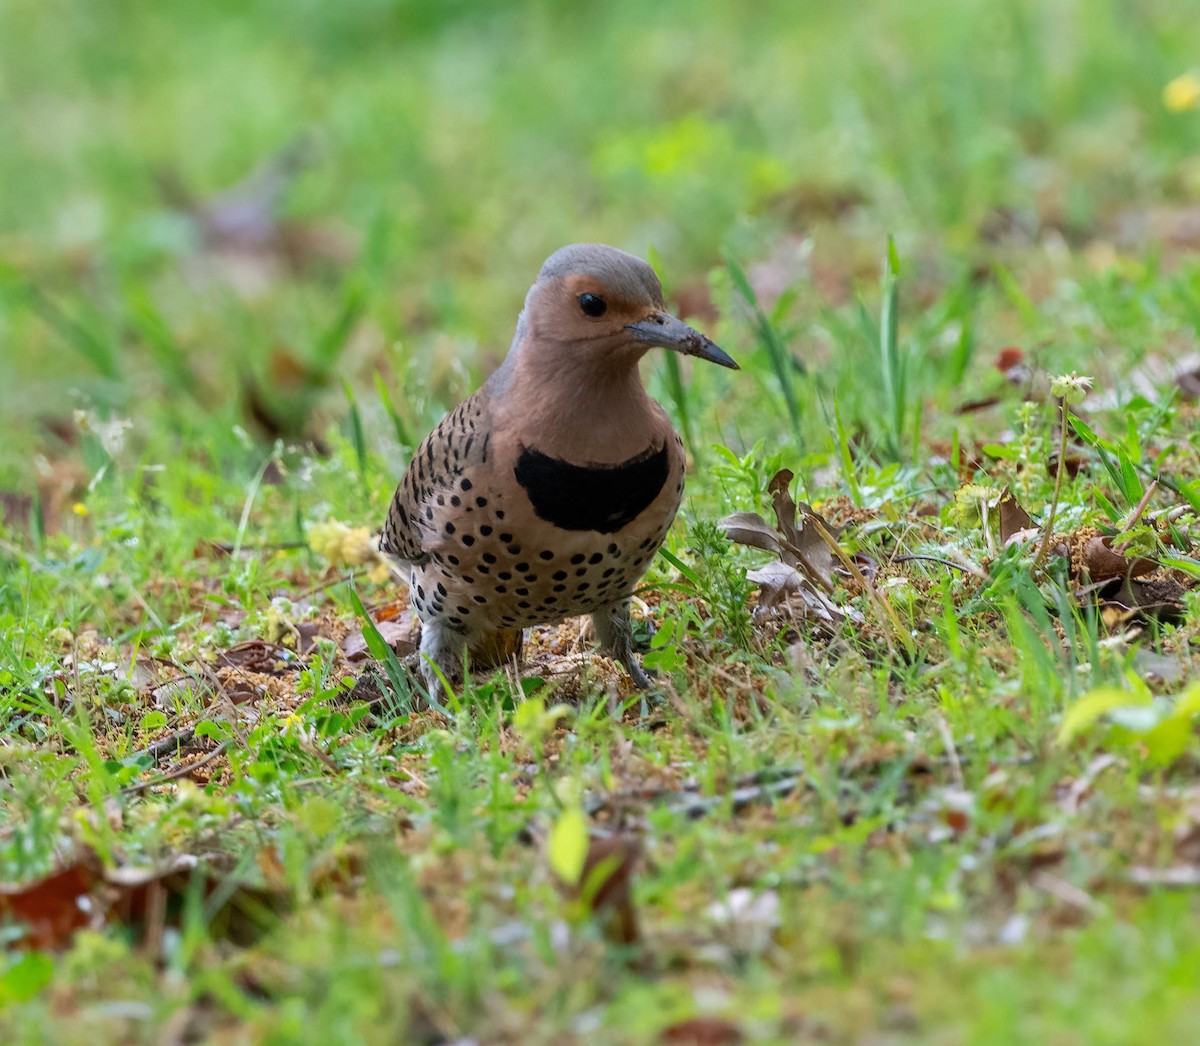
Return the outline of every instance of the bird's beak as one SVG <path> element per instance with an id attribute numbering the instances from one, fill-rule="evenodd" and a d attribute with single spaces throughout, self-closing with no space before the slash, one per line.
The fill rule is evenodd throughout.
<path id="1" fill-rule="evenodd" d="M 625 329 L 636 339 L 649 345 L 667 348 L 733 369 L 740 369 L 738 364 L 716 344 L 681 320 L 664 311 L 655 311 L 644 319 L 627 325 Z"/>

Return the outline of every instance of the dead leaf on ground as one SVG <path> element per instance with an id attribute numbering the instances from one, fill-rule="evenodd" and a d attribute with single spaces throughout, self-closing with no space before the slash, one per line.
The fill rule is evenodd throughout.
<path id="1" fill-rule="evenodd" d="M 736 1046 L 744 1041 L 744 1037 L 738 1025 L 723 1018 L 712 1016 L 699 1016 L 679 1021 L 663 1029 L 658 1040 L 665 1046 Z"/>
<path id="2" fill-rule="evenodd" d="M 833 585 L 833 574 L 838 562 L 835 555 L 820 533 L 818 523 L 836 540 L 840 536 L 841 528 L 834 527 L 816 513 L 809 505 L 802 503 L 798 507 L 790 495 L 789 486 L 795 474 L 785 469 L 775 474 L 768 487 L 779 527 L 786 539 L 786 549 L 796 556 L 808 577 L 830 591 Z"/>
<path id="3" fill-rule="evenodd" d="M 1100 608 L 1102 620 L 1111 631 L 1135 619 L 1149 620 L 1154 619 L 1177 624 L 1185 619 L 1184 586 L 1170 577 L 1152 578 L 1119 577 L 1103 582 L 1096 582 L 1082 586 L 1075 591 L 1075 598 L 1082 606 L 1092 602 Z"/>
<path id="4" fill-rule="evenodd" d="M 1028 531 L 1040 532 L 1040 528 L 1036 527 L 1032 519 L 1020 504 L 1012 493 L 1010 488 L 1005 487 L 1001 494 L 998 506 L 999 518 L 999 535 L 1002 542 L 1006 544 L 1018 534 Z"/>
<path id="5" fill-rule="evenodd" d="M 1082 563 L 1083 571 L 1091 581 L 1104 581 L 1120 577 L 1138 577 L 1152 572 L 1159 566 L 1154 560 L 1144 557 L 1129 557 L 1112 550 L 1112 538 L 1107 536 L 1094 536 L 1087 541 L 1083 551 Z"/>
<path id="6" fill-rule="evenodd" d="M 376 627 L 383 639 L 399 658 L 406 657 L 416 652 L 419 638 L 419 627 L 413 614 L 409 611 L 401 615 L 376 622 Z M 342 642 L 342 650 L 348 661 L 357 662 L 367 660 L 371 657 L 362 628 L 349 634 Z"/>
<path id="7" fill-rule="evenodd" d="M 378 623 L 399 618 L 411 613 L 411 605 L 407 598 L 400 600 L 395 600 L 372 608 L 370 613 L 373 620 Z"/>
<path id="8" fill-rule="evenodd" d="M 795 503 L 788 490 L 793 474 L 788 470 L 781 470 L 772 479 L 769 487 L 778 524 L 778 532 L 756 513 L 735 513 L 721 520 L 719 525 L 730 541 L 774 553 L 780 560 L 746 572 L 747 578 L 760 586 L 759 600 L 755 613 L 759 615 L 784 611 L 798 611 L 796 616 L 814 619 L 825 624 L 839 624 L 847 619 L 862 621 L 861 615 L 851 607 L 838 606 L 829 596 L 834 590 L 839 560 L 821 530 L 835 540 L 842 529 L 829 523 L 808 505 Z"/>
<path id="9" fill-rule="evenodd" d="M 793 597 L 801 601 L 804 616 L 830 626 L 841 624 L 848 617 L 858 620 L 857 612 L 850 608 L 841 608 L 827 598 L 817 589 L 810 586 L 796 568 L 781 562 L 770 562 L 759 568 L 747 571 L 746 577 L 760 586 L 755 616 L 761 617 L 790 610 Z"/>
<path id="10" fill-rule="evenodd" d="M 76 932 L 82 929 L 97 929 L 114 924 L 128 926 L 138 938 L 157 949 L 164 928 L 181 926 L 189 898 L 196 894 L 205 904 L 207 931 L 212 938 L 246 946 L 254 941 L 281 916 L 292 909 L 295 891 L 273 850 L 260 853 L 256 861 L 259 883 L 222 868 L 223 855 L 209 861 L 186 853 L 152 866 L 123 866 L 105 869 L 94 852 L 85 849 L 75 861 L 32 883 L 0 886 L 0 920 L 22 925 L 26 932 L 16 946 L 56 952 L 68 948 Z M 362 856 L 353 846 L 315 868 L 309 875 L 309 888 L 315 893 L 354 888 L 362 878 Z"/>
<path id="11" fill-rule="evenodd" d="M 640 839 L 630 835 L 614 835 L 608 837 L 590 839 L 578 885 L 559 884 L 566 896 L 584 903 L 589 911 L 599 919 L 606 938 L 612 943 L 630 946 L 641 939 L 632 894 L 632 884 L 635 870 L 641 855 Z"/>
<path id="12" fill-rule="evenodd" d="M 779 538 L 774 529 L 758 513 L 743 512 L 729 515 L 722 519 L 719 525 L 730 540 L 736 543 L 774 553 L 782 558 L 784 554 Z"/>
<path id="13" fill-rule="evenodd" d="M 1063 461 L 1065 473 L 1072 480 L 1088 467 L 1088 460 L 1085 449 L 1077 443 L 1068 442 L 1067 451 Z M 1046 466 L 1047 475 L 1053 478 L 1057 475 L 1059 456 L 1059 449 L 1057 443 L 1047 457 Z"/>
<path id="14" fill-rule="evenodd" d="M 231 668 L 246 672 L 277 676 L 281 676 L 303 667 L 294 651 L 286 647 L 254 638 L 217 654 L 213 663 L 216 668 Z"/>
<path id="15" fill-rule="evenodd" d="M 90 854 L 31 883 L 0 885 L 0 919 L 24 925 L 26 935 L 15 942 L 17 946 L 52 952 L 67 948 L 75 933 L 83 928 L 98 928 L 104 924 L 105 908 L 96 902 L 94 891 L 100 875 L 99 865 Z"/>

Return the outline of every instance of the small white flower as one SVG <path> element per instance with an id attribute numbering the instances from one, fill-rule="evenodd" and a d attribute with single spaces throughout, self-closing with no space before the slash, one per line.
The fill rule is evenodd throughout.
<path id="1" fill-rule="evenodd" d="M 1060 375 L 1052 379 L 1051 391 L 1055 397 L 1065 400 L 1068 405 L 1074 406 L 1082 402 L 1093 386 L 1093 379 L 1089 376 L 1082 376 L 1072 372 L 1066 375 Z"/>

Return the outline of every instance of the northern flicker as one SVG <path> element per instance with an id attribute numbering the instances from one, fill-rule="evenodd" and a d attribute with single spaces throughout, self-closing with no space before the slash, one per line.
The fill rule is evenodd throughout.
<path id="1" fill-rule="evenodd" d="M 684 450 L 664 409 L 646 393 L 637 363 L 650 347 L 663 347 L 737 370 L 737 364 L 713 342 L 665 310 L 659 280 L 647 262 L 609 246 L 577 243 L 551 254 L 528 293 L 508 356 L 482 387 L 447 416 L 420 445 L 398 487 L 384 526 L 381 549 L 409 564 L 412 601 L 422 624 L 422 671 L 431 689 L 439 686 L 434 666 L 449 679 L 460 678 L 464 651 L 486 647 L 500 633 L 590 613 L 601 651 L 622 663 L 639 688 L 650 684 L 634 653 L 629 598 L 675 518 L 684 486 Z"/>

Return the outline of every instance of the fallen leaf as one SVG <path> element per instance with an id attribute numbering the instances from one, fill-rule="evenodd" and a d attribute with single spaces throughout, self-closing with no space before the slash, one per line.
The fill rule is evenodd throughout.
<path id="1" fill-rule="evenodd" d="M 409 612 L 404 615 L 377 622 L 376 627 L 387 645 L 400 657 L 406 657 L 416 652 L 419 634 L 414 615 Z M 367 660 L 370 656 L 362 628 L 346 636 L 342 643 L 342 650 L 347 659 L 353 662 Z"/>
<path id="2" fill-rule="evenodd" d="M 1017 346 L 1006 346 L 999 350 L 995 362 L 995 368 L 1005 374 L 1015 367 L 1021 365 L 1025 362 L 1025 352 Z"/>
<path id="3" fill-rule="evenodd" d="M 760 568 L 747 571 L 747 579 L 760 584 L 759 600 L 754 613 L 757 618 L 785 611 L 796 619 L 814 620 L 825 625 L 839 625 L 848 619 L 857 622 L 862 622 L 862 615 L 852 607 L 840 607 L 809 582 L 796 568 L 780 562 L 770 562 Z"/>
<path id="4" fill-rule="evenodd" d="M 23 925 L 26 934 L 15 943 L 19 946 L 45 951 L 59 951 L 68 947 L 75 933 L 84 928 L 99 928 L 104 922 L 105 906 L 94 897 L 101 869 L 92 856 L 87 856 L 32 883 L 0 885 L 0 915 L 3 919 Z"/>
<path id="5" fill-rule="evenodd" d="M 1032 529 L 1037 530 L 1031 518 L 1012 493 L 1010 488 L 1006 487 L 1001 494 L 998 506 L 999 518 L 999 535 L 1002 542 L 1006 544 L 1018 533 Z"/>
<path id="6" fill-rule="evenodd" d="M 372 608 L 371 617 L 378 623 L 403 617 L 411 612 L 410 604 L 407 599 L 397 600 Z"/>
<path id="7" fill-rule="evenodd" d="M 945 808 L 942 813 L 943 819 L 949 828 L 953 831 L 955 835 L 962 835 L 970 828 L 970 817 L 966 811 L 958 808 Z"/>
<path id="8" fill-rule="evenodd" d="M 730 540 L 738 544 L 756 548 L 782 555 L 781 543 L 773 528 L 758 513 L 744 512 L 730 515 L 720 520 L 718 525 Z"/>
<path id="9" fill-rule="evenodd" d="M 790 596 L 801 591 L 805 581 L 794 568 L 782 562 L 772 561 L 759 568 L 747 571 L 746 575 L 749 580 L 759 585 L 760 589 L 756 613 L 764 613 L 775 610 Z"/>
<path id="10" fill-rule="evenodd" d="M 1074 479 L 1088 467 L 1088 460 L 1082 446 L 1069 442 L 1066 455 L 1063 459 L 1065 473 L 1070 478 Z M 1052 479 L 1057 475 L 1059 456 L 1059 449 L 1057 444 L 1047 457 L 1046 472 Z"/>
<path id="11" fill-rule="evenodd" d="M 807 504 L 796 505 L 788 490 L 793 474 L 787 470 L 780 470 L 769 483 L 778 524 L 778 533 L 757 513 L 737 513 L 726 517 L 718 524 L 729 539 L 737 543 L 775 553 L 780 560 L 746 572 L 747 578 L 761 586 L 755 614 L 770 614 L 782 608 L 798 611 L 796 617 L 811 617 L 825 623 L 840 623 L 846 619 L 861 620 L 861 615 L 851 608 L 840 607 L 829 598 L 834 589 L 834 575 L 838 565 L 838 558 L 821 532 L 822 527 L 835 540 L 841 529 L 828 523 Z M 867 558 L 863 563 L 873 574 L 875 563 Z"/>
<path id="12" fill-rule="evenodd" d="M 792 471 L 784 469 L 779 471 L 771 480 L 768 489 L 771 494 L 778 525 L 786 540 L 786 549 L 795 556 L 809 578 L 829 591 L 833 586 L 833 573 L 837 563 L 833 552 L 820 534 L 813 521 L 819 521 L 834 539 L 841 531 L 827 523 L 807 503 L 797 507 L 790 494 L 789 487 L 794 477 Z"/>
<path id="13" fill-rule="evenodd" d="M 1136 577 L 1147 574 L 1155 570 L 1158 564 L 1153 560 L 1145 557 L 1128 557 L 1113 551 L 1111 547 L 1113 538 L 1106 536 L 1094 536 L 1087 541 L 1083 553 L 1083 570 L 1091 581 L 1104 581 L 1120 577 Z"/>
<path id="14" fill-rule="evenodd" d="M 1138 578 L 1124 577 L 1085 585 L 1075 591 L 1077 602 L 1085 603 L 1089 598 L 1099 606 L 1107 624 L 1111 627 L 1122 625 L 1133 617 L 1161 620 L 1173 623 L 1181 622 L 1185 618 L 1184 587 L 1171 578 Z"/>
<path id="15" fill-rule="evenodd" d="M 302 654 L 306 653 L 314 647 L 316 639 L 322 636 L 321 625 L 317 622 L 299 622 L 294 625 L 294 631 L 298 642 L 297 651 Z"/>
<path id="16" fill-rule="evenodd" d="M 240 671 L 277 676 L 281 676 L 302 666 L 298 662 L 295 652 L 286 647 L 277 644 L 255 639 L 237 645 L 217 654 L 213 663 L 216 668 L 232 668 Z"/>
<path id="17" fill-rule="evenodd" d="M 616 835 L 605 838 L 595 838 L 590 841 L 580 881 L 581 897 L 601 920 L 606 938 L 613 943 L 629 946 L 637 943 L 639 936 L 637 916 L 633 901 L 632 886 L 634 872 L 641 853 L 640 839 L 627 835 Z"/>
<path id="18" fill-rule="evenodd" d="M 736 1046 L 744 1041 L 743 1034 L 737 1025 L 723 1018 L 712 1016 L 702 1016 L 682 1020 L 663 1029 L 659 1039 L 660 1043 L 672 1046 Z"/>

